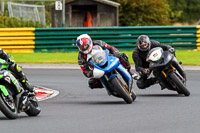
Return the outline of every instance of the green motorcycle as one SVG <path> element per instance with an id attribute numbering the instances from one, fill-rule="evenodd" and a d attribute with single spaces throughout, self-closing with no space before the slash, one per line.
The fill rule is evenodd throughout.
<path id="1" fill-rule="evenodd" d="M 23 88 L 20 82 L 16 79 L 14 74 L 10 71 L 9 72 L 8 67 L 9 63 L 6 61 L 0 58 L 0 109 L 5 116 L 10 119 L 15 119 L 17 118 L 19 113 L 21 112 L 25 112 L 28 116 L 36 116 L 41 112 L 40 107 L 36 98 L 35 95 L 29 95 L 29 92 Z"/>

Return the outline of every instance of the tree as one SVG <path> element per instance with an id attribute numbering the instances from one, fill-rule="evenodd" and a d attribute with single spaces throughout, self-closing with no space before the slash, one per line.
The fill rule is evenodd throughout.
<path id="1" fill-rule="evenodd" d="M 123 26 L 134 26 L 155 25 L 169 25 L 170 23 L 170 10 L 171 10 L 167 0 L 112 0 L 119 3 L 120 3 L 119 12 L 119 17 L 120 25 Z"/>
<path id="2" fill-rule="evenodd" d="M 170 17 L 173 23 L 176 22 L 180 21 L 182 15 L 184 10 L 187 6 L 186 4 L 186 0 L 168 0 L 168 2 L 171 8 Z"/>
<path id="3" fill-rule="evenodd" d="M 200 19 L 200 1 L 198 0 L 184 0 L 186 1 L 186 5 L 184 9 L 183 8 L 183 12 L 180 19 L 178 20 L 182 22 L 185 21 L 191 23 L 198 22 L 196 21 Z"/>
<path id="4" fill-rule="evenodd" d="M 198 19 L 200 19 L 200 14 L 199 16 L 200 8 L 200 1 L 198 0 L 175 0 L 177 1 L 173 0 L 168 0 L 169 2 L 169 4 L 172 10 L 171 15 L 171 19 L 172 17 L 173 22 L 187 22 L 192 23 L 197 22 Z"/>
<path id="5" fill-rule="evenodd" d="M 10 27 L 14 27 L 13 25 L 19 26 L 17 25 L 23 26 L 24 22 L 26 26 L 31 27 L 29 26 L 44 27 L 51 27 L 51 11 L 50 13 L 51 8 L 50 10 L 51 5 L 55 3 L 55 1 L 33 1 L 35 0 L 31 1 L 30 0 L 24 1 L 26 0 L 22 1 L 19 1 L 15 0 L 17 1 L 13 1 L 11 2 L 18 3 L 30 4 L 39 5 L 45 5 L 45 13 L 46 19 L 45 17 L 46 21 L 46 25 L 39 24 L 38 22 L 24 21 L 18 20 L 14 20 L 19 22 L 17 23 L 22 23 L 20 24 L 13 24 L 11 23 L 10 25 L 6 24 L 4 24 Z M 5 9 L 4 16 L 8 19 L 7 17 L 9 16 L 8 7 L 7 1 L 8 2 L 10 2 L 5 0 Z M 0 10 L 0 12 L 0 18 L 2 15 Z M 1 23 L 1 27 L 3 27 L 3 23 Z M 0 1 L 0 5 L 1 7 L 1 3 Z"/>

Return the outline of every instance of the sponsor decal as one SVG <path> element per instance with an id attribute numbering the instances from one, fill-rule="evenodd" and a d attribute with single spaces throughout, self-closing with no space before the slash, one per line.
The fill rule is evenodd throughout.
<path id="1" fill-rule="evenodd" d="M 9 83 L 11 83 L 10 77 L 5 77 L 4 79 Z"/>

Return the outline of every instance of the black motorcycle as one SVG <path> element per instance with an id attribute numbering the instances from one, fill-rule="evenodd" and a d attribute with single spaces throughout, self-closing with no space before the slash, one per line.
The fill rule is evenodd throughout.
<path id="1" fill-rule="evenodd" d="M 5 116 L 10 119 L 15 119 L 17 118 L 19 113 L 21 112 L 25 112 L 28 116 L 36 116 L 41 112 L 40 107 L 38 103 L 38 101 L 35 96 L 23 88 L 19 81 L 16 79 L 14 74 L 8 70 L 8 63 L 4 60 L 0 58 L 0 109 Z"/>
<path id="2" fill-rule="evenodd" d="M 163 49 L 159 47 L 158 47 L 150 50 L 147 56 L 147 57 L 146 61 L 150 62 L 149 67 L 153 72 L 154 73 L 159 73 L 159 75 L 158 74 L 154 74 L 154 76 L 161 76 L 157 78 L 159 79 L 159 83 L 162 87 L 163 88 L 168 88 L 169 90 L 173 90 L 178 92 L 178 94 L 184 94 L 185 96 L 189 96 L 190 94 L 186 86 L 186 78 L 183 72 L 184 71 L 181 65 L 181 63 L 179 63 L 174 54 L 173 54 L 168 51 L 163 51 Z"/>

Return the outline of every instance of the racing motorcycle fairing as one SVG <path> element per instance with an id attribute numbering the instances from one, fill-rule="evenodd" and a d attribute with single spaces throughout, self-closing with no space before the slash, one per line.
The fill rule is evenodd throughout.
<path id="1" fill-rule="evenodd" d="M 167 65 L 171 63 L 171 61 L 174 61 L 172 60 L 174 57 L 174 55 L 170 53 L 168 52 L 170 51 L 163 51 L 163 49 L 159 47 L 155 48 L 154 48 L 150 50 L 147 56 L 147 61 L 150 62 L 149 67 L 152 69 L 160 68 L 160 66 L 162 70 L 162 67 Z"/>
<path id="2" fill-rule="evenodd" d="M 168 51 L 163 51 L 162 48 L 158 47 L 150 50 L 147 56 L 147 61 L 150 62 L 149 67 L 153 72 L 154 76 L 159 80 L 159 83 L 162 87 L 162 89 L 167 88 L 170 90 L 174 90 L 178 92 L 180 94 L 184 94 L 185 96 L 189 96 L 190 94 L 190 93 L 186 87 L 186 76 L 184 71 L 182 67 L 176 58 L 174 54 L 173 54 Z"/>
<path id="3" fill-rule="evenodd" d="M 118 75 L 118 74 L 122 76 L 125 80 L 131 89 L 132 89 L 130 82 L 132 82 L 132 80 L 131 76 L 128 72 L 120 62 L 118 58 L 111 55 L 109 55 L 109 50 L 104 50 L 100 47 L 98 46 L 94 46 L 92 52 L 88 57 L 89 62 L 96 68 L 105 72 L 103 76 L 98 79 L 102 82 L 102 83 L 105 88 L 109 91 L 109 93 L 116 96 L 115 92 L 113 90 L 110 86 L 111 86 L 109 81 L 114 77 Z M 129 91 L 131 91 L 130 89 Z"/>

